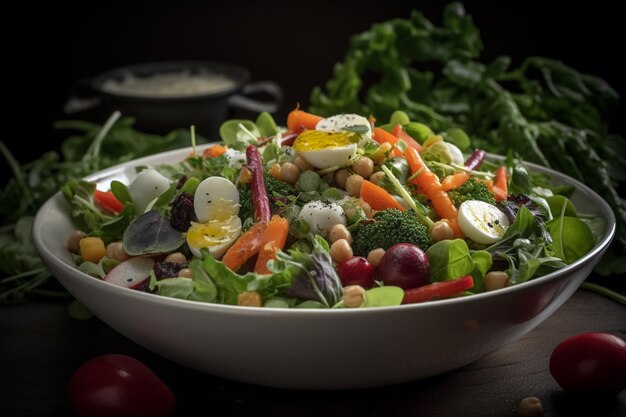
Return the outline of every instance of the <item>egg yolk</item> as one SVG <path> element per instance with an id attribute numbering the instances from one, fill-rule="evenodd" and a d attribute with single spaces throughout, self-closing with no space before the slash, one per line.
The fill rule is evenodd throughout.
<path id="1" fill-rule="evenodd" d="M 313 130 L 308 130 L 299 135 L 294 142 L 293 147 L 297 152 L 302 152 L 327 149 L 338 148 L 353 144 L 358 142 L 359 138 L 358 134 L 351 132 L 325 132 Z"/>
<path id="2" fill-rule="evenodd" d="M 237 231 L 232 226 L 234 217 L 230 216 L 226 221 L 211 221 L 204 224 L 192 222 L 192 225 L 187 232 L 186 238 L 189 245 L 199 248 L 214 246 L 224 243 L 229 240 L 233 233 Z"/>

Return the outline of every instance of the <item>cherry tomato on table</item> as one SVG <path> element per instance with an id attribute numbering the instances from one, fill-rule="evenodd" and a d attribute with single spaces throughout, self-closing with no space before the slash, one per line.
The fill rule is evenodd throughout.
<path id="1" fill-rule="evenodd" d="M 605 333 L 584 333 L 569 338 L 560 343 L 554 350 L 550 359 L 550 372 L 554 378 L 565 391 L 584 393 L 618 393 L 626 387 L 626 342 L 616 336 Z"/>
<path id="2" fill-rule="evenodd" d="M 95 358 L 81 365 L 70 378 L 68 390 L 70 405 L 78 417 L 166 417 L 172 415 L 176 406 L 176 400 L 171 390 L 143 363 L 131 357 L 117 354 L 107 354 Z"/>

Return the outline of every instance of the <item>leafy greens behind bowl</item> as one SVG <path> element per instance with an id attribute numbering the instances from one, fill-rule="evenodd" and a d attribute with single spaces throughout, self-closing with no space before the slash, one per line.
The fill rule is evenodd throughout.
<path id="1" fill-rule="evenodd" d="M 411 119 L 425 124 L 447 136 L 453 135 L 454 129 L 463 128 L 471 137 L 471 143 L 474 147 L 501 154 L 512 150 L 524 159 L 561 171 L 591 186 L 612 206 L 618 220 L 618 237 L 597 269 L 600 274 L 625 273 L 626 265 L 620 258 L 626 255 L 626 205 L 616 191 L 616 184 L 626 181 L 626 160 L 620 150 L 626 149 L 626 142 L 622 137 L 608 133 L 606 118 L 618 101 L 618 94 L 602 79 L 582 74 L 560 62 L 543 57 L 529 57 L 517 68 L 511 68 L 511 58 L 502 55 L 488 64 L 479 60 L 483 45 L 477 28 L 460 3 L 451 3 L 444 10 L 441 26 L 436 26 L 418 11 L 413 11 L 409 19 L 395 19 L 373 25 L 370 29 L 353 37 L 343 61 L 335 65 L 332 77 L 323 88 L 315 87 L 311 94 L 311 112 L 326 116 L 343 112 L 369 114 L 386 121 L 397 108 L 405 111 Z M 370 86 L 365 82 L 373 73 L 379 80 Z M 442 70 L 436 72 L 428 70 L 438 65 Z"/>
<path id="2" fill-rule="evenodd" d="M 0 303 L 21 299 L 28 293 L 41 295 L 62 296 L 68 295 L 56 283 L 42 263 L 32 244 L 31 231 L 33 216 L 41 205 L 71 179 L 77 180 L 91 173 L 132 159 L 164 151 L 188 146 L 191 141 L 189 130 L 181 128 L 162 136 L 138 132 L 133 127 L 134 119 L 130 117 L 121 117 L 116 111 L 103 126 L 91 122 L 70 120 L 57 122 L 54 127 L 74 132 L 61 145 L 61 154 L 54 151 L 47 152 L 38 159 L 21 166 L 5 145 L 0 141 L 0 152 L 8 162 L 14 175 L 0 190 Z"/>

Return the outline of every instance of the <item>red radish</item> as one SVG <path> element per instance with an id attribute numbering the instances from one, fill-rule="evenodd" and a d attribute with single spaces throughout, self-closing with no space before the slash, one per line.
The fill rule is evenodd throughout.
<path id="1" fill-rule="evenodd" d="M 154 266 L 154 262 L 152 259 L 143 257 L 133 257 L 121 263 L 114 268 L 104 277 L 104 281 L 120 286 L 133 289 L 137 288 L 143 284 L 149 277 L 150 271 L 152 271 Z"/>
<path id="2" fill-rule="evenodd" d="M 379 276 L 385 285 L 397 286 L 404 289 L 415 288 L 429 283 L 429 262 L 426 253 L 418 247 L 409 243 L 398 243 L 387 250 L 381 259 L 377 268 Z"/>
<path id="3" fill-rule="evenodd" d="M 68 390 L 70 406 L 78 417 L 106 417 L 110 416 L 137 417 L 166 417 L 172 415 L 176 407 L 176 400 L 173 393 L 162 380 L 143 363 L 129 356 L 117 354 L 108 354 L 94 358 L 80 366 L 70 378 Z"/>
<path id="4" fill-rule="evenodd" d="M 372 287 L 374 283 L 374 266 L 363 257 L 355 256 L 340 263 L 337 268 L 338 274 L 344 287 L 351 285 L 359 285 L 362 287 L 367 289 Z"/>
<path id="5" fill-rule="evenodd" d="M 550 358 L 549 367 L 551 374 L 561 387 L 567 391 L 581 393 L 618 393 L 626 387 L 626 342 L 618 337 L 608 333 L 583 333 L 569 338 L 560 343 L 554 350 Z"/>

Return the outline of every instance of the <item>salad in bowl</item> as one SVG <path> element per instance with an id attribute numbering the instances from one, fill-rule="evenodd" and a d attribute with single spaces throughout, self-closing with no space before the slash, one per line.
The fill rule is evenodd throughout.
<path id="1" fill-rule="evenodd" d="M 350 309 L 420 303 L 478 294 L 517 285 L 565 267 L 592 251 L 606 226 L 602 218 L 579 212 L 567 196 L 574 188 L 570 185 L 554 186 L 546 174 L 531 173 L 516 156 L 497 157 L 469 148 L 469 137 L 459 128 L 436 133 L 397 110 L 385 124 L 357 114 L 340 114 L 324 118 L 295 108 L 289 115 L 285 127 L 279 127 L 268 113 L 263 113 L 255 120 L 229 120 L 220 127 L 221 142 L 200 147 L 194 144 L 186 157 L 163 164 L 134 167 L 138 171 L 129 182 L 112 179 L 107 182 L 71 181 L 62 190 L 78 228 L 67 237 L 67 246 L 80 270 L 91 276 L 128 289 L 206 303 L 281 308 Z"/>

